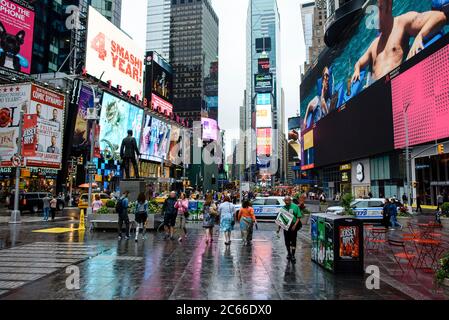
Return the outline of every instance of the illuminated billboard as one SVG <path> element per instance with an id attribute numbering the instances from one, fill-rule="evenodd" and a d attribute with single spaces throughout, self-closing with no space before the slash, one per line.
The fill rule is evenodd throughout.
<path id="1" fill-rule="evenodd" d="M 270 105 L 257 105 L 256 108 L 256 127 L 259 128 L 271 128 L 272 126 L 272 106 Z"/>
<path id="2" fill-rule="evenodd" d="M 124 92 L 130 91 L 132 96 L 136 95 L 143 96 L 143 83 L 144 51 L 140 49 L 132 39 L 122 31 L 114 25 L 100 13 L 90 6 L 89 7 L 87 34 L 86 57 L 86 70 L 88 74 L 104 82 L 111 81 L 114 86 L 121 85 Z"/>
<path id="3" fill-rule="evenodd" d="M 419 0 L 395 0 L 391 2 L 378 0 L 369 0 L 364 13 L 353 25 L 343 40 L 334 47 L 323 51 L 315 67 L 307 72 L 301 84 L 301 115 L 303 119 L 302 130 L 310 128 L 327 115 L 340 108 L 375 82 L 401 66 L 403 62 L 418 54 L 425 54 L 428 47 L 437 42 L 448 29 L 446 25 L 446 15 L 436 7 L 432 9 L 432 3 L 436 4 L 441 1 Z M 393 23 L 399 32 L 390 32 L 389 27 L 392 18 Z M 380 44 L 393 42 L 397 45 L 393 48 Z M 383 11 L 377 7 L 379 1 L 384 3 Z M 413 23 L 413 28 L 407 26 Z"/>
<path id="4" fill-rule="evenodd" d="M 94 93 L 91 87 L 86 85 L 82 85 L 79 92 L 78 106 L 78 110 L 76 118 L 74 137 L 72 143 L 72 148 L 77 149 L 91 145 L 89 140 L 88 135 L 91 129 L 89 122 L 86 118 L 87 114 L 87 109 L 94 107 Z"/>
<path id="5" fill-rule="evenodd" d="M 162 159 L 168 159 L 168 152 L 170 147 L 171 125 L 155 117 L 149 116 L 151 115 L 146 115 L 143 129 L 143 133 L 141 142 L 140 146 L 141 158 L 145 160 L 155 161 L 158 162 L 162 162 Z"/>
<path id="6" fill-rule="evenodd" d="M 266 74 L 257 74 L 254 76 L 255 86 L 255 92 L 258 93 L 271 93 L 273 90 L 273 75 L 270 73 Z"/>
<path id="7" fill-rule="evenodd" d="M 428 57 L 403 73 L 392 79 L 391 83 L 392 93 L 394 137 L 394 145 L 396 149 L 402 149 L 406 147 L 405 121 L 404 114 L 407 119 L 410 146 L 417 145 L 449 137 L 449 83 L 448 79 L 449 67 L 449 45 L 446 46 Z"/>
<path id="8" fill-rule="evenodd" d="M 33 42 L 34 24 L 35 14 L 31 7 L 25 7 L 18 4 L 17 2 L 9 0 L 1 0 L 0 5 L 0 67 L 27 74 L 31 73 Z"/>
<path id="9" fill-rule="evenodd" d="M 258 129 L 256 130 L 257 138 L 257 155 L 269 156 L 271 155 L 272 141 L 272 129 L 270 128 L 266 128 L 262 129 Z"/>
<path id="10" fill-rule="evenodd" d="M 203 140 L 209 140 L 216 141 L 218 138 L 218 124 L 216 120 L 208 118 L 201 118 L 201 122 L 203 135 Z"/>
<path id="11" fill-rule="evenodd" d="M 139 145 L 144 113 L 142 109 L 136 106 L 105 92 L 103 96 L 100 120 L 100 147 L 101 151 L 106 158 L 112 157 L 119 160 L 121 143 L 126 136 L 128 130 L 131 130 Z"/>

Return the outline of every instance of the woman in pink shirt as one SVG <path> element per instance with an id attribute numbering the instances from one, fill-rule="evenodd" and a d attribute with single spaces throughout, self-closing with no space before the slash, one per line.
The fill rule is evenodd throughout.
<path id="1" fill-rule="evenodd" d="M 102 201 L 100 199 L 100 195 L 96 194 L 98 195 L 95 195 L 95 201 L 92 203 L 93 213 L 97 213 L 97 212 L 103 205 Z"/>
<path id="2" fill-rule="evenodd" d="M 187 237 L 186 220 L 188 215 L 188 211 L 189 201 L 186 197 L 185 193 L 181 193 L 180 197 L 175 204 L 175 208 L 179 211 L 177 211 L 178 215 L 177 214 L 178 224 L 180 229 L 183 234 L 178 240 L 180 242 L 184 241 L 182 240 Z"/>

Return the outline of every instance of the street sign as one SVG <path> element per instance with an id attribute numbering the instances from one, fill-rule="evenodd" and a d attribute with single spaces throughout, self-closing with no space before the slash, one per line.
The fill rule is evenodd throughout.
<path id="1" fill-rule="evenodd" d="M 97 169 L 95 168 L 88 168 L 88 174 L 92 175 L 97 174 Z"/>
<path id="2" fill-rule="evenodd" d="M 17 155 L 16 155 L 12 157 L 11 160 L 13 167 L 17 167 L 16 168 L 21 166 L 21 157 Z"/>

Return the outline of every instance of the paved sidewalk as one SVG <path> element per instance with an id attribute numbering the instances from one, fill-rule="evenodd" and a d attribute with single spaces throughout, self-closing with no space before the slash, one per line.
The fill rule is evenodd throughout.
<path id="1" fill-rule="evenodd" d="M 308 231 L 301 232 L 296 266 L 287 262 L 283 241 L 275 235 L 276 225 L 269 223 L 261 225 L 255 233 L 253 247 L 243 247 L 238 230 L 234 231 L 232 245 L 227 248 L 216 232 L 213 245 L 206 245 L 201 224 L 188 224 L 189 234 L 187 241 L 180 243 L 176 241 L 164 241 L 161 234 L 149 233 L 147 241 L 116 241 L 116 233 L 98 231 L 94 233 L 76 231 L 62 234 L 49 234 L 31 233 L 42 225 L 0 226 L 0 248 L 14 248 L 5 255 L 10 256 L 5 270 L 0 268 L 0 276 L 12 278 L 19 282 L 25 282 L 14 289 L 5 288 L 1 299 L 175 299 L 248 299 L 253 300 L 308 299 L 312 300 L 341 299 L 403 300 L 413 298 L 382 282 L 381 290 L 368 290 L 365 285 L 366 275 L 333 275 L 310 261 L 310 242 L 306 240 Z M 58 270 L 36 280 L 27 280 L 26 273 L 39 274 L 39 269 L 44 269 L 38 259 L 34 265 L 30 261 L 33 256 L 42 259 L 57 259 L 63 257 L 43 256 L 46 244 L 52 254 L 51 247 L 62 248 L 65 258 L 73 259 L 74 250 L 70 246 L 83 250 L 85 246 L 94 246 L 97 251 L 88 259 L 73 263 L 80 271 L 80 290 L 69 290 L 66 286 L 67 274 L 64 266 L 57 264 Z M 66 222 L 56 222 L 56 226 L 63 227 L 71 226 Z M 24 244 L 27 252 L 18 252 Z M 5 254 L 5 250 L 0 250 L 0 255 Z"/>

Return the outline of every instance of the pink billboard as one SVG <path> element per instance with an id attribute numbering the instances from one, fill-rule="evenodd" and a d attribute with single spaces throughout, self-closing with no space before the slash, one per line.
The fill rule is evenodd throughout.
<path id="1" fill-rule="evenodd" d="M 35 14 L 33 10 L 24 7 L 19 5 L 15 2 L 10 0 L 0 0 L 0 67 L 14 70 L 15 71 L 30 74 L 31 70 L 34 23 Z"/>
<path id="2" fill-rule="evenodd" d="M 394 122 L 394 144 L 396 149 L 402 149 L 406 147 L 406 141 L 404 111 L 406 111 L 407 122 L 410 146 L 426 143 L 448 137 L 449 133 L 449 80 L 448 76 L 449 68 L 449 46 L 446 46 L 392 80 L 393 124 Z"/>
<path id="3" fill-rule="evenodd" d="M 216 120 L 208 118 L 201 118 L 201 122 L 203 131 L 203 140 L 211 140 L 216 141 L 218 138 L 218 125 Z"/>

